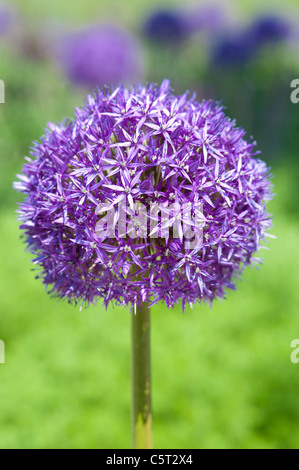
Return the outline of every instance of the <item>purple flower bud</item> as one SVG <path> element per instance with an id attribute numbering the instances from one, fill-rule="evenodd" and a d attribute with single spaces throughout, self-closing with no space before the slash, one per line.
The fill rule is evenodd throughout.
<path id="1" fill-rule="evenodd" d="M 69 80 L 78 85 L 95 87 L 105 85 L 116 85 L 121 82 L 128 82 L 140 80 L 143 67 L 142 60 L 142 56 L 138 41 L 129 33 L 118 27 L 110 25 L 96 25 L 68 35 L 62 40 L 59 46 L 59 61 Z"/>
<path id="2" fill-rule="evenodd" d="M 257 262 L 253 255 L 259 248 L 272 221 L 265 209 L 265 202 L 272 198 L 268 170 L 264 162 L 255 158 L 254 143 L 245 139 L 245 132 L 225 115 L 221 106 L 209 101 L 198 102 L 186 94 L 176 97 L 170 90 L 169 83 L 166 79 L 160 87 L 153 84 L 127 89 L 120 87 L 111 92 L 99 91 L 93 96 L 88 96 L 84 106 L 76 109 L 75 117 L 59 125 L 49 124 L 44 136 L 34 146 L 15 188 L 26 195 L 18 211 L 29 249 L 35 256 L 34 263 L 39 269 L 39 275 L 52 293 L 70 300 L 90 302 L 103 298 L 106 306 L 112 301 L 122 305 L 133 304 L 139 307 L 145 300 L 154 303 L 163 300 L 169 308 L 180 300 L 191 305 L 197 301 L 212 302 L 215 297 L 224 297 L 226 288 L 234 287 L 234 278 L 240 274 L 246 265 Z"/>

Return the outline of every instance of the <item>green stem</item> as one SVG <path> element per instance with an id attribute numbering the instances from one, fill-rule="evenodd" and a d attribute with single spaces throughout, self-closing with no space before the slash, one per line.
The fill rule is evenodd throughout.
<path id="1" fill-rule="evenodd" d="M 153 449 L 152 424 L 151 393 L 151 375 L 150 352 L 150 310 L 147 303 L 144 303 L 141 309 L 136 312 L 131 314 L 131 378 L 132 400 L 131 406 L 132 420 L 132 437 L 133 449 Z"/>

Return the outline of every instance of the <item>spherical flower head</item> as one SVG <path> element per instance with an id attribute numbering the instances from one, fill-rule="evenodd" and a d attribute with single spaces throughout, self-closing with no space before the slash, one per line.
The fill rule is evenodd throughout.
<path id="1" fill-rule="evenodd" d="M 147 19 L 144 26 L 144 30 L 145 34 L 148 38 L 154 42 L 166 45 L 172 45 L 180 42 L 184 39 L 186 34 L 185 25 L 185 21 L 183 17 L 179 12 L 168 10 L 157 10 L 150 15 Z"/>
<path id="2" fill-rule="evenodd" d="M 128 32 L 114 25 L 105 25 L 103 24 L 89 27 L 77 32 L 68 34 L 61 42 L 59 46 L 59 61 L 69 80 L 79 86 L 92 87 L 107 85 L 115 85 L 121 82 L 139 81 L 143 70 L 141 51 L 137 39 Z"/>
<path id="3" fill-rule="evenodd" d="M 257 261 L 254 255 L 272 222 L 266 212 L 264 203 L 272 197 L 267 166 L 260 160 L 255 158 L 254 143 L 245 139 L 245 132 L 225 115 L 220 105 L 209 101 L 198 102 L 186 94 L 176 97 L 171 90 L 167 79 L 160 86 L 152 84 L 127 89 L 120 87 L 111 91 L 98 91 L 87 99 L 83 107 L 76 109 L 75 118 L 58 125 L 49 124 L 44 136 L 34 146 L 15 188 L 27 195 L 20 206 L 19 213 L 29 250 L 35 255 L 34 262 L 44 283 L 51 288 L 51 293 L 76 301 L 94 302 L 102 298 L 106 307 L 112 301 L 124 306 L 128 304 L 139 307 L 145 301 L 154 303 L 163 300 L 169 308 L 182 299 L 183 309 L 187 301 L 191 306 L 197 301 L 212 302 L 215 297 L 224 297 L 226 288 L 234 286 L 234 278 L 240 274 L 246 265 Z"/>

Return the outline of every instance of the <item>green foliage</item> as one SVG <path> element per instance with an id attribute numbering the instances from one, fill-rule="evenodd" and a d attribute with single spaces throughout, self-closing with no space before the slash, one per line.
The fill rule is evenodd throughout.
<path id="1" fill-rule="evenodd" d="M 182 316 L 179 305 L 175 310 L 168 311 L 162 306 L 154 307 L 152 315 L 153 400 L 155 444 L 159 448 L 296 448 L 298 444 L 298 419 L 297 392 L 299 384 L 298 365 L 290 362 L 290 341 L 298 336 L 298 241 L 299 226 L 277 211 L 274 203 L 276 240 L 272 241 L 264 264 L 259 271 L 248 269 L 235 292 L 230 292 L 226 301 L 215 303 L 212 309 L 205 306 L 188 309 Z M 1 212 L 1 246 L 0 331 L 6 347 L 6 364 L 0 366 L 1 382 L 0 398 L 1 410 L 0 447 L 69 448 L 130 448 L 130 435 L 129 342 L 130 320 L 128 311 L 118 308 L 107 312 L 98 305 L 82 311 L 46 295 L 42 286 L 34 277 L 28 255 L 24 254 L 13 213 Z"/>

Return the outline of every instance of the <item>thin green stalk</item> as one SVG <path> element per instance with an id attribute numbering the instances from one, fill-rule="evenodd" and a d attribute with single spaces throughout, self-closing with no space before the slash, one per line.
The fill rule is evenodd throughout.
<path id="1" fill-rule="evenodd" d="M 132 311 L 131 318 L 131 384 L 132 396 L 131 409 L 132 431 L 132 439 L 133 449 L 153 449 L 152 422 L 151 395 L 151 373 L 150 350 L 150 310 L 148 307 L 148 303 L 144 303 L 141 309 L 137 310 L 136 314 Z"/>

